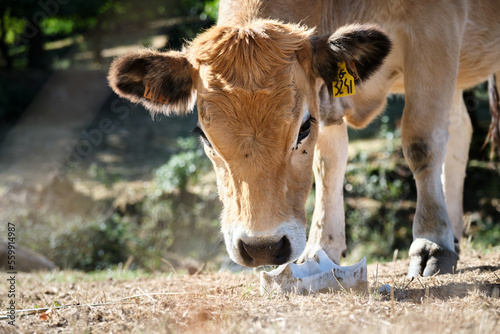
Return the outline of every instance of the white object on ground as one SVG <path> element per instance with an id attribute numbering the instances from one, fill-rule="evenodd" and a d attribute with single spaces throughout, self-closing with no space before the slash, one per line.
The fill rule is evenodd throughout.
<path id="1" fill-rule="evenodd" d="M 344 289 L 347 290 L 353 289 L 358 290 L 367 290 L 367 266 L 365 257 L 359 262 L 350 266 L 340 266 L 331 261 L 323 250 L 319 250 L 314 257 L 309 259 L 304 264 L 297 264 L 291 263 L 282 265 L 274 270 L 268 272 L 262 271 L 260 277 L 261 289 L 261 294 L 272 291 L 289 292 L 295 292 L 299 294 L 307 294 L 311 292 L 326 292 Z"/>

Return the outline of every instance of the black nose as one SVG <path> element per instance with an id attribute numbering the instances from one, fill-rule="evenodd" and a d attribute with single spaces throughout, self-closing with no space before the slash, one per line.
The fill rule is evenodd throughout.
<path id="1" fill-rule="evenodd" d="M 254 267 L 265 265 L 280 265 L 289 261 L 291 253 L 291 248 L 290 243 L 286 237 L 284 236 L 281 240 L 277 242 L 268 243 L 260 241 L 255 243 L 246 243 L 240 240 L 238 248 L 241 256 L 247 266 Z"/>

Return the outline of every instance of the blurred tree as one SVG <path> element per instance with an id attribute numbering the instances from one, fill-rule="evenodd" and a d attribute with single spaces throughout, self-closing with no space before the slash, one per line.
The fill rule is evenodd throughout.
<path id="1" fill-rule="evenodd" d="M 44 50 L 45 30 L 47 21 L 58 19 L 68 19 L 74 21 L 80 26 L 94 26 L 97 19 L 110 5 L 111 0 L 42 0 L 38 1 L 26 0 L 2 0 L 0 7 L 0 49 L 6 67 L 10 69 L 13 65 L 13 58 L 22 56 L 27 46 L 27 67 L 45 67 Z"/>
<path id="2" fill-rule="evenodd" d="M 15 66 L 22 67 L 46 67 L 46 60 L 44 56 L 44 43 L 47 37 L 56 36 L 63 37 L 79 32 L 86 31 L 92 43 L 95 62 L 101 62 L 101 39 L 104 31 L 123 23 L 138 22 L 145 22 L 156 19 L 174 17 L 198 17 L 202 20 L 210 19 L 214 21 L 217 14 L 218 0 L 150 0 L 146 2 L 138 0 L 43 0 L 38 1 L 28 0 L 0 0 L 0 67 L 11 68 Z"/>
<path id="3" fill-rule="evenodd" d="M 39 65 L 40 59 L 35 55 L 43 49 L 43 36 L 40 30 L 40 24 L 43 19 L 41 11 L 37 11 L 38 6 L 35 2 L 27 0 L 3 0 L 0 6 L 1 32 L 1 44 L 0 49 L 5 60 L 7 67 L 12 67 L 13 63 L 12 54 L 9 54 L 8 45 L 13 44 L 18 47 L 22 47 L 28 44 L 28 55 L 29 63 L 33 65 Z M 18 29 L 22 26 L 21 30 Z M 29 21 L 27 18 L 31 18 Z"/>
<path id="4" fill-rule="evenodd" d="M 5 63 L 5 67 L 9 69 L 12 68 L 12 59 L 8 51 L 8 48 L 6 40 L 7 32 L 9 28 L 8 22 L 10 17 L 10 11 L 7 7 L 5 3 L 0 3 L 0 57 L 2 57 Z"/>

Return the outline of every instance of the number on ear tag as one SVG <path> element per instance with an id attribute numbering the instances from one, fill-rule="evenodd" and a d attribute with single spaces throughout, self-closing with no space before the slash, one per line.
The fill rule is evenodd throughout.
<path id="1" fill-rule="evenodd" d="M 353 63 L 351 69 L 354 75 L 354 76 L 347 70 L 345 62 L 340 62 L 336 65 L 338 65 L 338 75 L 337 79 L 333 83 L 333 91 L 334 97 L 340 97 L 347 96 L 355 94 L 355 85 L 354 81 L 358 76 L 354 65 Z"/>

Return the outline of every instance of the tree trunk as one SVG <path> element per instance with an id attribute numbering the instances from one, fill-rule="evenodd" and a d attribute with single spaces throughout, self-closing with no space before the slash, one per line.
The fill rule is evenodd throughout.
<path id="1" fill-rule="evenodd" d="M 12 58 L 9 54 L 9 49 L 6 43 L 7 27 L 7 21 L 6 23 L 7 15 L 7 8 L 2 7 L 4 8 L 0 8 L 0 18 L 1 22 L 0 23 L 0 56 L 1 58 L 2 56 L 5 61 L 5 68 L 10 69 L 12 68 Z"/>
<path id="2" fill-rule="evenodd" d="M 44 37 L 41 28 L 38 24 L 33 23 L 33 24 L 37 30 L 37 32 L 33 37 L 29 39 L 28 62 L 28 68 L 44 68 L 45 66 L 44 51 L 43 47 L 44 43 Z"/>
<path id="3" fill-rule="evenodd" d="M 96 25 L 93 31 L 92 38 L 93 36 L 93 54 L 94 62 L 99 63 L 97 64 L 102 64 L 103 60 L 102 53 L 102 21 L 101 16 L 98 16 L 97 19 Z"/>

